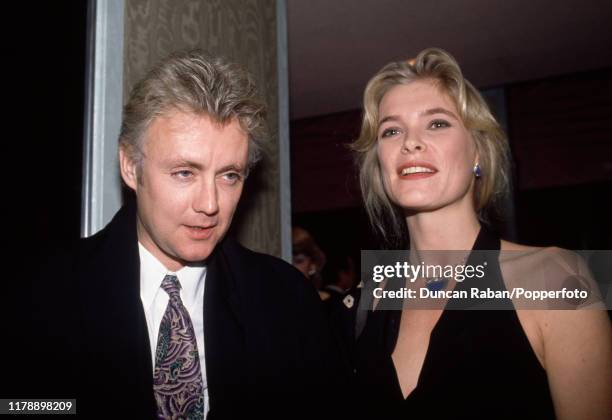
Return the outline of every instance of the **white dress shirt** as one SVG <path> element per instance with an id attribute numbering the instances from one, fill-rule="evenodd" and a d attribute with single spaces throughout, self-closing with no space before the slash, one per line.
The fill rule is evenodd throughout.
<path id="1" fill-rule="evenodd" d="M 155 358 L 159 328 L 168 304 L 169 296 L 161 287 L 161 283 L 166 275 L 176 275 L 181 285 L 180 297 L 191 319 L 194 329 L 197 345 L 203 382 L 204 394 L 204 419 L 209 411 L 209 401 L 206 372 L 204 348 L 204 322 L 203 318 L 204 290 L 206 271 L 206 265 L 195 265 L 185 266 L 176 272 L 171 272 L 139 242 L 140 268 L 140 295 L 146 318 L 153 362 L 152 371 L 154 371 Z"/>

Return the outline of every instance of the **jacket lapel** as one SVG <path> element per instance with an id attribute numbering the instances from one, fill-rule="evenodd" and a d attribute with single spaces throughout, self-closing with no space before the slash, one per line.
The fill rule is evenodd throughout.
<path id="1" fill-rule="evenodd" d="M 225 251 L 227 239 L 217 246 L 215 251 L 208 260 L 207 276 L 205 282 L 204 305 L 204 331 L 206 372 L 211 411 L 232 411 L 237 408 L 231 406 L 236 396 L 243 392 L 248 381 L 247 368 L 247 359 L 245 355 L 246 341 L 244 326 L 243 306 L 240 299 L 237 281 Z M 240 264 L 240 261 L 232 261 L 231 264 Z"/>

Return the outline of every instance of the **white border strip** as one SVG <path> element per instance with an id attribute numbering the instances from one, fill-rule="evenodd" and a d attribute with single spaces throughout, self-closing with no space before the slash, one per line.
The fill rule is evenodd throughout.
<path id="1" fill-rule="evenodd" d="M 84 142 L 81 237 L 93 235 L 107 224 L 121 205 L 121 186 L 118 169 L 117 148 L 123 102 L 123 55 L 124 33 L 124 0 L 90 0 L 88 14 L 88 46 L 87 56 Z"/>

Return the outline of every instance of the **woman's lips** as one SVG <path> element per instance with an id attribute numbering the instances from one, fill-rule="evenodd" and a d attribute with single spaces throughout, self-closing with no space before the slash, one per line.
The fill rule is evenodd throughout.
<path id="1" fill-rule="evenodd" d="M 397 172 L 400 179 L 407 180 L 416 180 L 431 177 L 437 173 L 437 169 L 431 165 L 427 163 L 423 162 L 414 162 L 416 163 L 405 164 L 399 167 Z"/>
<path id="2" fill-rule="evenodd" d="M 414 174 L 409 174 L 400 176 L 400 179 L 405 180 L 415 180 L 432 177 L 436 174 L 434 173 L 412 173 Z"/>

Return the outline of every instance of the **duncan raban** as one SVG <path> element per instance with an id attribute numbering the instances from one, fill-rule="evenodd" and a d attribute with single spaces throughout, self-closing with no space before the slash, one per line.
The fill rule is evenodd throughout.
<path id="1" fill-rule="evenodd" d="M 417 290 L 404 287 L 397 290 L 385 290 L 382 288 L 375 288 L 372 293 L 375 299 L 467 299 L 468 297 L 472 299 L 516 299 L 521 298 L 533 300 L 588 298 L 589 293 L 584 290 L 564 288 L 560 290 L 551 291 L 527 290 L 523 288 L 513 288 L 509 290 L 496 290 L 488 288 L 484 289 L 476 288 L 470 288 L 469 295 L 467 290 L 440 290 L 436 291 L 423 287 Z"/>
<path id="2" fill-rule="evenodd" d="M 379 299 L 437 299 L 468 299 L 468 292 L 465 290 L 444 290 L 432 291 L 425 287 L 417 289 L 412 289 L 404 287 L 397 290 L 385 290 L 382 288 L 375 288 L 373 291 L 374 298 Z"/>

